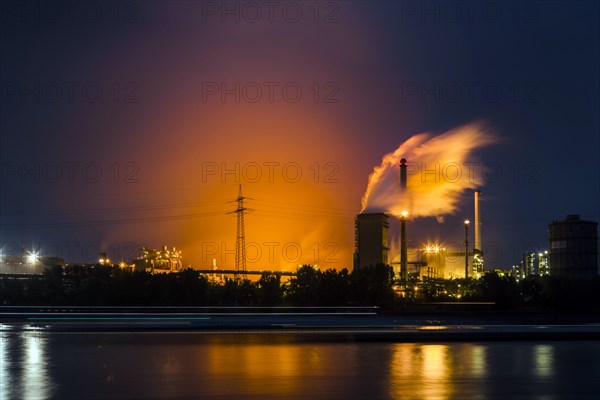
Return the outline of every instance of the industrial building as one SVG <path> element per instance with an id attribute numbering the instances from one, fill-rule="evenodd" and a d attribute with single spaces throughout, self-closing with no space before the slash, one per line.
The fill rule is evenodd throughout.
<path id="1" fill-rule="evenodd" d="M 144 246 L 141 250 L 141 257 L 133 261 L 133 269 L 137 271 L 146 271 L 152 273 L 172 273 L 181 271 L 182 267 L 182 259 L 181 252 L 174 247 L 170 251 L 166 245 L 159 249 L 151 249 Z"/>
<path id="2" fill-rule="evenodd" d="M 355 241 L 354 268 L 359 268 L 364 266 L 389 263 L 389 244 L 388 233 L 390 225 L 389 220 L 389 215 L 384 213 L 367 213 L 357 215 L 355 221 Z"/>
<path id="3" fill-rule="evenodd" d="M 421 270 L 420 277 L 421 279 L 425 277 L 430 278 L 445 278 L 446 274 L 447 249 L 437 244 L 433 245 L 430 245 L 420 250 L 420 259 L 423 265 L 420 269 Z"/>
<path id="4" fill-rule="evenodd" d="M 561 276 L 571 278 L 591 278 L 598 275 L 598 222 L 582 220 L 579 215 L 567 215 L 566 219 L 561 221 L 555 220 L 550 223 L 548 227 L 549 262 L 550 274 L 554 276 Z"/>
<path id="5" fill-rule="evenodd" d="M 474 276 L 479 277 L 484 273 L 484 268 L 483 255 L 484 257 L 481 233 L 480 201 L 481 191 L 475 189 L 474 194 L 474 233 L 473 256 L 472 268 Z"/>
<path id="6" fill-rule="evenodd" d="M 537 275 L 543 276 L 545 275 L 549 275 L 549 264 L 548 260 L 549 256 L 547 250 L 541 252 L 535 252 L 531 251 L 523 254 L 519 270 L 518 277 L 524 278 L 528 276 Z"/>
<path id="7" fill-rule="evenodd" d="M 65 262 L 63 258 L 52 256 L 39 256 L 36 252 L 24 251 L 22 255 L 12 255 L 0 254 L 0 274 L 42 274 L 45 269 L 55 266 L 64 266 Z"/>
<path id="8" fill-rule="evenodd" d="M 398 217 L 400 224 L 400 252 L 397 263 L 393 265 L 395 274 L 400 280 L 405 282 L 415 278 L 464 278 L 465 276 L 479 278 L 484 274 L 484 249 L 481 232 L 482 223 L 480 203 L 481 195 L 480 190 L 474 190 L 474 216 L 473 231 L 469 237 L 469 221 L 465 219 L 465 240 L 463 248 L 457 247 L 448 250 L 440 244 L 436 244 L 424 246 L 410 262 L 407 251 L 407 221 L 411 209 L 404 210 Z M 390 244 L 388 238 L 388 231 L 390 226 L 389 215 L 382 213 L 357 214 L 355 221 L 355 241 L 354 268 L 381 263 L 391 265 L 390 252 Z M 406 159 L 402 158 L 399 164 L 399 186 L 401 193 L 409 190 L 407 169 L 408 163 Z"/>

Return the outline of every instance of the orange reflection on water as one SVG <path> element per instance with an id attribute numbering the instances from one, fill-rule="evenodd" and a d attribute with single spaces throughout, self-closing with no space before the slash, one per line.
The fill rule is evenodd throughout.
<path id="1" fill-rule="evenodd" d="M 453 392 L 451 379 L 452 375 L 450 358 L 447 345 L 398 344 L 394 346 L 390 369 L 392 381 L 390 387 L 393 398 L 422 398 L 433 399 L 449 397 Z"/>
<path id="2" fill-rule="evenodd" d="M 475 344 L 442 345 L 438 344 L 395 344 L 392 353 L 392 357 L 390 361 L 390 395 L 394 398 L 408 398 L 443 399 L 451 397 L 457 392 L 456 383 L 462 377 L 481 377 L 486 375 L 486 346 Z"/>
<path id="3" fill-rule="evenodd" d="M 248 393 L 259 393 L 268 387 L 271 393 L 282 395 L 296 393 L 302 389 L 303 381 L 299 376 L 318 376 L 330 372 L 332 367 L 320 357 L 319 346 L 305 345 L 272 344 L 268 345 L 260 344 L 227 345 L 223 344 L 204 348 L 205 352 L 200 362 L 205 363 L 206 371 L 210 376 L 223 377 L 223 380 L 212 380 L 212 393 L 227 394 L 233 389 L 239 390 L 240 388 L 230 388 L 227 377 L 235 377 L 239 382 L 243 382 L 244 390 Z"/>

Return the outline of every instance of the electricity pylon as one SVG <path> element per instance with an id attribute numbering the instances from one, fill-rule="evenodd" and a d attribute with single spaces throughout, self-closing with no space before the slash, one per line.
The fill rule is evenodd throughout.
<path id="1" fill-rule="evenodd" d="M 249 198 L 243 196 L 241 183 L 239 186 L 239 193 L 237 199 L 231 202 L 237 202 L 237 208 L 229 214 L 237 214 L 236 250 L 235 257 L 235 268 L 236 272 L 235 276 L 236 280 L 241 274 L 242 279 L 247 279 L 246 270 L 247 272 L 246 261 L 246 244 L 245 237 L 244 214 L 249 210 L 244 205 L 244 200 L 249 199 Z"/>

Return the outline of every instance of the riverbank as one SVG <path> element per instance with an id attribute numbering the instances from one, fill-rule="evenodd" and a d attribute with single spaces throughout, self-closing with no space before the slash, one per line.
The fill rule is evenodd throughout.
<path id="1" fill-rule="evenodd" d="M 374 308 L 271 308 L 267 311 L 244 308 L 159 308 L 129 307 L 76 308 L 46 307 L 20 309 L 20 313 L 4 308 L 0 314 L 0 324 L 4 334 L 21 330 L 43 330 L 47 332 L 74 334 L 90 332 L 157 332 L 180 331 L 195 332 L 214 338 L 221 336 L 229 338 L 250 337 L 260 341 L 265 338 L 306 341 L 397 341 L 401 342 L 422 341 L 540 340 L 600 340 L 600 317 L 594 314 L 564 314 L 548 312 L 492 312 L 394 313 L 378 313 Z"/>

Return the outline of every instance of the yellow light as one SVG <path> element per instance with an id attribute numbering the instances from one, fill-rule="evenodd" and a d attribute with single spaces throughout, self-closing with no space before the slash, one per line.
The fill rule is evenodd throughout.
<path id="1" fill-rule="evenodd" d="M 464 222 L 465 225 L 468 225 L 470 222 L 467 218 Z"/>
<path id="2" fill-rule="evenodd" d="M 439 253 L 440 251 L 444 251 L 447 249 L 444 247 L 440 247 L 442 246 L 438 243 L 434 244 L 427 244 L 424 249 L 425 252 L 428 253 Z"/>
<path id="3" fill-rule="evenodd" d="M 408 216 L 408 211 L 404 210 L 406 211 L 402 211 L 401 215 L 404 219 L 405 218 Z"/>
<path id="4" fill-rule="evenodd" d="M 37 261 L 37 257 L 38 257 L 36 252 L 31 252 L 27 255 L 27 259 L 28 263 L 33 264 L 35 264 Z"/>
<path id="5" fill-rule="evenodd" d="M 448 329 L 448 326 L 437 325 L 429 326 L 425 325 L 427 326 L 420 326 L 416 328 L 419 330 L 444 330 Z"/>

